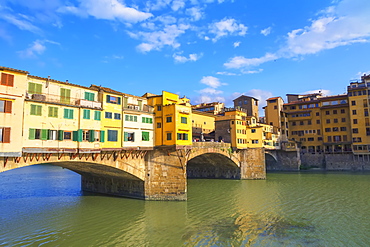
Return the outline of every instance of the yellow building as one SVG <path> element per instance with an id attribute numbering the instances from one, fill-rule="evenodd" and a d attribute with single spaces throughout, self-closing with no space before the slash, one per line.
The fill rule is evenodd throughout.
<path id="1" fill-rule="evenodd" d="M 212 115 L 217 115 L 223 112 L 224 108 L 224 103 L 218 102 L 214 102 L 210 103 L 203 103 L 195 105 L 192 105 L 192 109 L 198 111 L 209 113 L 214 114 Z"/>
<path id="2" fill-rule="evenodd" d="M 216 141 L 230 143 L 233 148 L 239 149 L 243 149 L 248 147 L 247 140 L 247 132 L 246 125 L 247 113 L 240 109 L 229 108 L 225 108 L 225 112 L 216 118 L 215 123 L 215 135 Z"/>
<path id="3" fill-rule="evenodd" d="M 170 93 L 162 90 L 162 95 L 154 95 L 148 93 L 144 95 L 148 100 L 148 104 L 154 108 L 155 118 L 154 124 L 155 130 L 155 146 L 168 145 L 177 145 L 181 146 L 192 145 L 192 134 L 191 111 L 191 106 L 188 98 L 181 98 L 176 94 Z"/>
<path id="4" fill-rule="evenodd" d="M 24 97 L 25 99 L 27 84 L 27 76 L 29 72 L 5 67 L 0 67 L 0 156 L 13 157 L 20 157 L 22 153 L 23 111 Z"/>
<path id="5" fill-rule="evenodd" d="M 101 130 L 101 103 L 97 101 L 97 91 L 93 90 L 89 88 L 65 82 L 29 75 L 27 85 L 27 93 L 23 109 L 24 113 L 23 152 L 58 152 L 62 151 L 71 152 L 96 152 L 100 151 L 101 135 L 105 135 Z"/>
<path id="6" fill-rule="evenodd" d="M 192 113 L 192 130 L 193 140 L 196 141 L 214 141 L 215 137 L 215 118 L 217 118 L 217 116 L 213 115 L 213 114 L 195 110 L 193 108 Z"/>
<path id="7" fill-rule="evenodd" d="M 361 76 L 361 81 L 351 82 L 349 86 L 347 87 L 349 104 L 349 113 L 351 125 L 352 137 L 353 152 L 356 154 L 370 154 L 370 128 L 369 105 L 370 81 L 370 75 L 365 75 Z"/>
<path id="8" fill-rule="evenodd" d="M 342 95 L 322 97 L 321 94 L 311 94 L 306 97 L 302 96 L 290 99 L 299 99 L 294 101 L 284 104 L 284 111 L 287 115 L 289 123 L 289 129 L 288 138 L 298 143 L 302 152 L 318 153 L 323 152 L 329 153 L 338 152 L 347 152 L 351 151 L 351 137 L 349 117 L 348 99 L 347 95 Z"/>
<path id="9" fill-rule="evenodd" d="M 123 93 L 104 87 L 93 85 L 89 87 L 93 90 L 98 91 L 98 100 L 102 103 L 101 125 L 101 129 L 103 134 L 101 138 L 102 144 L 102 149 L 109 150 L 121 150 L 122 148 L 123 133 L 122 130 L 123 123 L 122 116 L 123 109 L 122 105 L 123 99 Z"/>

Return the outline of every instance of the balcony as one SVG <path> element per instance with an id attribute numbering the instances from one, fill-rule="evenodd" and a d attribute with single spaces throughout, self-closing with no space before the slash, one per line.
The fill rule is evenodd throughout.
<path id="1" fill-rule="evenodd" d="M 97 109 L 101 109 L 101 103 L 96 101 L 90 101 L 83 99 L 76 98 L 70 97 L 63 97 L 59 95 L 47 94 L 30 94 L 26 93 L 26 101 L 28 98 L 28 100 L 44 102 L 60 104 L 71 105 L 84 107 Z"/>

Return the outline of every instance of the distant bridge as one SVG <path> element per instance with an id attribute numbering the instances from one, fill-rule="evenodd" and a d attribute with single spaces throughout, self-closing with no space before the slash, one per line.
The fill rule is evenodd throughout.
<path id="1" fill-rule="evenodd" d="M 185 146 L 179 147 L 171 146 L 156 147 L 152 150 L 138 150 L 102 151 L 98 153 L 85 153 L 71 152 L 60 150 L 53 153 L 38 152 L 28 153 L 24 152 L 21 157 L 0 157 L 0 173 L 13 169 L 38 164 L 51 164 L 69 169 L 81 175 L 82 179 L 82 190 L 106 194 L 151 200 L 187 200 L 187 178 L 218 178 L 241 179 L 266 179 L 265 158 L 265 153 L 263 148 L 235 150 L 227 143 L 205 142 L 198 142 L 189 147 Z"/>

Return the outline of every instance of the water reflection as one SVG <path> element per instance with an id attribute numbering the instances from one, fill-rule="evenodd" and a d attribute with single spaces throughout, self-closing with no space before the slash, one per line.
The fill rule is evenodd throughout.
<path id="1" fill-rule="evenodd" d="M 36 166 L 18 169 L 0 174 L 0 246 L 182 246 L 366 246 L 370 245 L 370 182 L 370 174 L 330 173 L 278 173 L 268 174 L 267 180 L 257 181 L 223 180 L 188 180 L 188 202 L 147 202 L 140 200 L 112 197 L 80 192 L 80 176 L 68 170 L 50 166 Z"/>

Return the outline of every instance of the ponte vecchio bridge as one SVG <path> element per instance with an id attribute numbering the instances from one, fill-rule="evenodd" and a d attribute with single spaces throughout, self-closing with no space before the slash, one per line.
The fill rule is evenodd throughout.
<path id="1" fill-rule="evenodd" d="M 149 200 L 187 200 L 187 178 L 214 178 L 237 179 L 266 179 L 265 156 L 264 149 L 260 148 L 235 150 L 227 143 L 205 142 L 198 142 L 189 147 L 157 147 L 153 150 L 137 150 L 103 151 L 96 153 L 88 153 L 72 152 L 68 150 L 55 150 L 47 153 L 34 151 L 31 153 L 23 152 L 21 157 L 0 157 L 0 173 L 13 169 L 38 164 L 51 164 L 71 170 L 81 175 L 81 188 L 85 191 Z"/>

